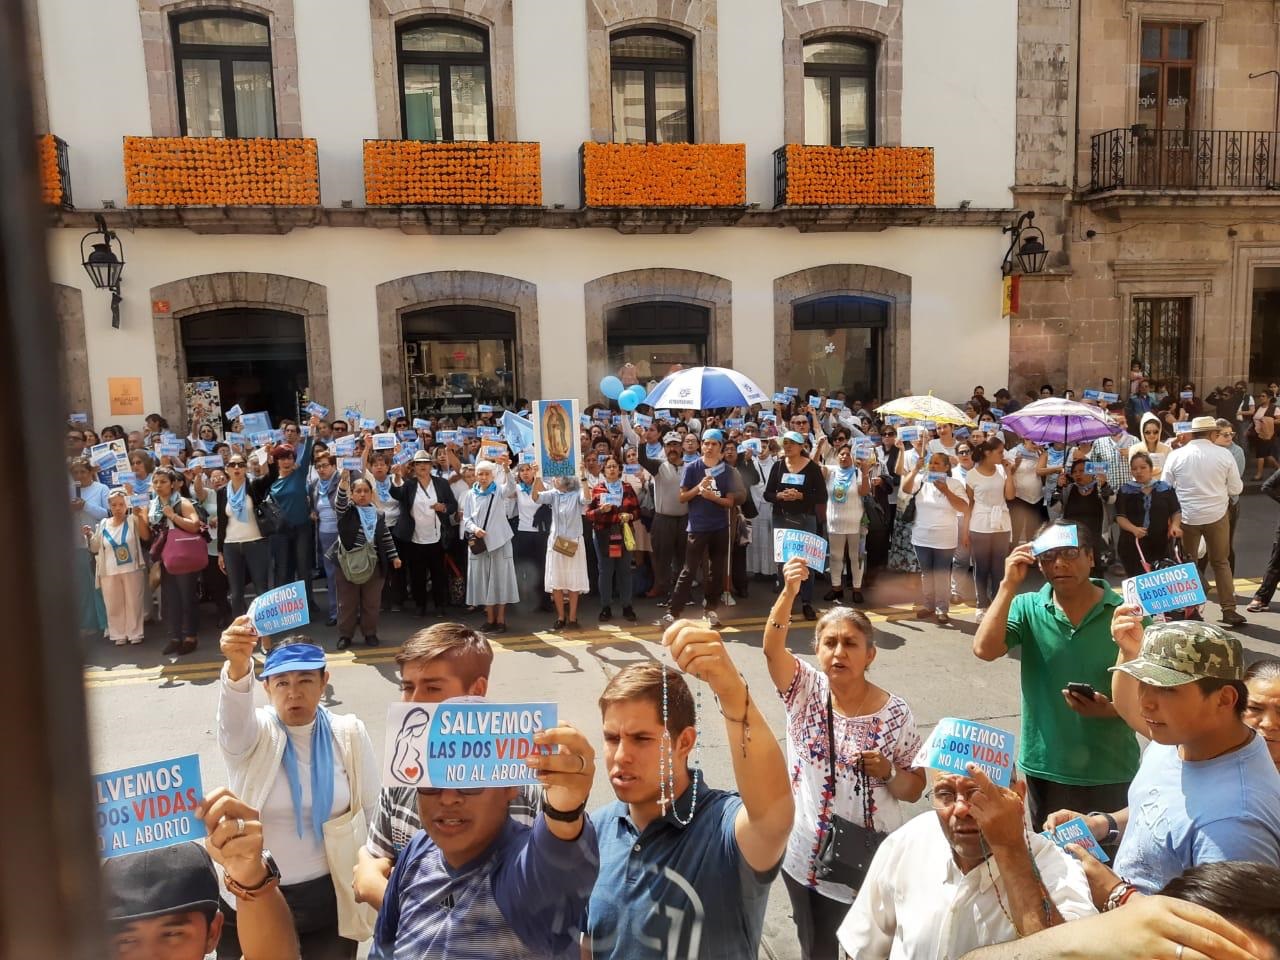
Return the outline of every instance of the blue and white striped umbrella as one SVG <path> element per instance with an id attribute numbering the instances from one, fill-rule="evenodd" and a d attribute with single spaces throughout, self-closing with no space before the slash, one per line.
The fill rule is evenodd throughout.
<path id="1" fill-rule="evenodd" d="M 701 410 L 745 406 L 770 402 L 771 397 L 750 379 L 735 370 L 711 366 L 703 366 L 680 370 L 669 375 L 650 392 L 643 402 L 656 409 L 678 409 Z"/>

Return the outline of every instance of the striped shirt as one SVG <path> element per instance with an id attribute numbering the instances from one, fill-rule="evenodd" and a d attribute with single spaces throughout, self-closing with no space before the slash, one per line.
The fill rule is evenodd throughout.
<path id="1" fill-rule="evenodd" d="M 568 842 L 554 836 L 540 817 L 531 828 L 508 819 L 488 851 L 455 870 L 423 830 L 407 846 L 390 879 L 375 930 L 370 960 L 419 960 L 438 957 L 453 960 L 578 960 L 580 924 L 600 867 L 596 834 L 590 818 L 585 818 L 579 838 Z"/>
<path id="2" fill-rule="evenodd" d="M 369 824 L 366 847 L 373 856 L 396 861 L 409 842 L 422 828 L 413 787 L 383 788 L 379 792 L 377 806 L 372 820 Z M 531 827 L 541 811 L 541 797 L 539 788 L 524 786 L 518 788 L 517 796 L 511 802 L 508 809 L 509 816 L 517 822 Z"/>

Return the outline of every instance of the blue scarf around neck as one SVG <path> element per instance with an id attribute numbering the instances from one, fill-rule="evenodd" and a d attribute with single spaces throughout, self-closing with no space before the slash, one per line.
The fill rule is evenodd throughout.
<path id="1" fill-rule="evenodd" d="M 240 487 L 238 492 L 230 483 L 227 488 L 227 502 L 234 517 L 241 523 L 247 522 L 247 512 L 246 495 L 248 487 L 247 479 Z"/>
<path id="2" fill-rule="evenodd" d="M 327 709 L 319 705 L 316 714 L 311 743 L 311 824 L 317 842 L 324 843 L 323 828 L 333 803 L 335 762 L 334 745 L 331 723 Z M 290 790 L 298 838 L 302 838 L 305 833 L 302 811 L 302 787 L 298 765 L 298 758 L 286 726 L 277 714 L 276 719 L 284 732 L 285 740 L 283 763 Z"/>
<path id="3" fill-rule="evenodd" d="M 496 492 L 496 483 L 492 481 L 487 486 L 482 488 L 478 482 L 473 483 L 472 492 L 477 496 L 487 496 Z"/>
<path id="4" fill-rule="evenodd" d="M 371 544 L 375 543 L 375 537 L 378 514 L 376 508 L 371 505 L 358 505 L 356 509 L 358 510 L 361 526 L 364 532 L 366 541 Z"/>
<path id="5" fill-rule="evenodd" d="M 374 479 L 374 486 L 378 499 L 385 502 L 389 500 L 392 483 L 391 477 L 389 476 L 381 480 Z"/>

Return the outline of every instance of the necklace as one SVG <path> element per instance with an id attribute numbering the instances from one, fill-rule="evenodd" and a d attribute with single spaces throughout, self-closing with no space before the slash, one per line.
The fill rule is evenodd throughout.
<path id="1" fill-rule="evenodd" d="M 664 811 L 669 807 L 676 822 L 685 827 L 692 822 L 696 809 L 699 774 L 701 770 L 702 737 L 699 724 L 701 713 L 701 686 L 695 691 L 695 759 L 692 774 L 691 800 L 688 818 L 683 820 L 674 805 L 676 798 L 675 785 L 676 777 L 674 753 L 668 726 L 668 691 L 667 668 L 664 660 L 662 664 L 662 735 L 659 758 L 659 802 Z"/>

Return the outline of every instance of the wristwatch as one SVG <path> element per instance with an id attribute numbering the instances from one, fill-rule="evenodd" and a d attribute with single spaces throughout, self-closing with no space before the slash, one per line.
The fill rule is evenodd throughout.
<path id="1" fill-rule="evenodd" d="M 278 885 L 281 875 L 277 864 L 269 850 L 264 849 L 262 853 L 263 863 L 267 871 L 267 876 L 258 884 L 250 888 L 245 887 L 236 881 L 228 872 L 224 871 L 224 878 L 227 889 L 239 899 L 249 901 L 257 899 Z"/>
<path id="2" fill-rule="evenodd" d="M 1119 830 L 1117 821 L 1113 815 L 1105 812 L 1096 811 L 1088 814 L 1087 817 L 1102 817 L 1106 820 L 1108 827 L 1108 832 L 1099 842 L 1110 844 L 1115 844 L 1119 839 Z"/>
<path id="3" fill-rule="evenodd" d="M 561 811 L 550 805 L 547 799 L 546 789 L 544 788 L 542 794 L 542 812 L 550 819 L 561 822 L 574 823 L 583 815 L 586 805 L 586 800 L 576 808 L 570 811 Z"/>

